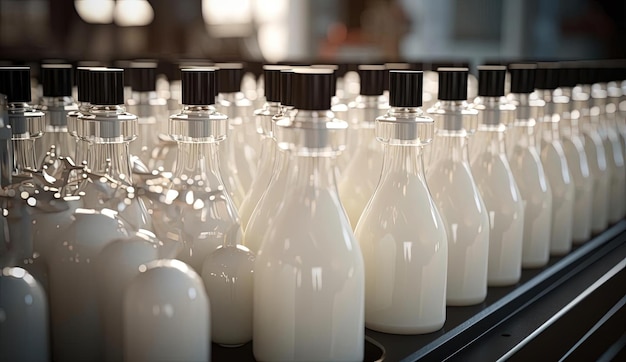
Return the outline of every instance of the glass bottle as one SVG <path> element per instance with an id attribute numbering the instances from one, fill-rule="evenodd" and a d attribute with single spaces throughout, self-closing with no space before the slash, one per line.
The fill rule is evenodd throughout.
<path id="1" fill-rule="evenodd" d="M 1 313 L 0 334 L 0 360 L 5 361 L 45 361 L 49 359 L 48 312 L 48 303 L 45 291 L 42 287 L 28 271 L 19 267 L 2 267 L 0 271 L 0 309 Z"/>
<path id="2" fill-rule="evenodd" d="M 349 123 L 355 125 L 357 134 L 356 142 L 352 145 L 353 149 L 352 156 L 343 172 L 339 184 L 339 193 L 343 205 L 354 229 L 363 211 L 374 191 L 379 179 L 383 161 L 383 153 L 382 144 L 376 140 L 375 131 L 375 121 L 378 116 L 384 115 L 389 108 L 388 98 L 383 96 L 384 86 L 385 66 L 369 65 L 360 65 L 358 69 L 360 76 L 360 94 L 354 102 L 350 103 L 350 108 L 348 113 Z"/>
<path id="3" fill-rule="evenodd" d="M 254 278 L 253 349 L 257 360 L 362 360 L 364 355 L 364 326 L 363 322 L 364 280 L 363 261 L 359 246 L 354 237 L 349 222 L 338 197 L 334 169 L 334 158 L 345 145 L 346 122 L 335 119 L 330 109 L 332 71 L 324 69 L 294 70 L 294 105 L 297 110 L 293 116 L 287 115 L 277 120 L 276 137 L 279 147 L 290 149 L 289 168 L 286 176 L 288 188 L 284 189 L 284 201 L 271 224 L 267 225 L 261 246 L 255 263 Z"/>
<path id="4" fill-rule="evenodd" d="M 591 229 L 593 205 L 593 180 L 587 156 L 585 151 L 583 138 L 579 126 L 581 115 L 581 108 L 586 106 L 574 96 L 573 89 L 579 82 L 579 69 L 570 63 L 560 63 L 559 74 L 559 93 L 555 92 L 554 100 L 556 113 L 560 115 L 559 130 L 562 137 L 563 148 L 574 183 L 575 191 L 574 212 L 572 226 L 572 239 L 574 244 L 579 244 L 591 238 Z"/>
<path id="5" fill-rule="evenodd" d="M 137 116 L 126 111 L 123 105 L 123 70 L 114 68 L 91 68 L 89 75 L 89 82 L 91 101 L 91 105 L 87 112 L 79 116 L 77 122 L 80 126 L 79 137 L 89 143 L 86 164 L 89 176 L 83 178 L 83 182 L 78 191 L 82 196 L 85 208 L 91 208 L 95 209 L 107 207 L 118 212 L 120 217 L 135 230 L 143 229 L 153 231 L 151 215 L 142 197 L 137 196 L 133 185 L 131 159 L 129 149 L 130 142 L 134 141 L 137 136 Z"/>
<path id="6" fill-rule="evenodd" d="M 445 322 L 446 284 L 448 253 L 447 237 L 444 225 L 427 186 L 423 168 L 422 147 L 431 142 L 433 134 L 433 120 L 422 113 L 421 104 L 423 73 L 410 71 L 390 71 L 390 108 L 387 114 L 376 119 L 376 137 L 384 146 L 383 165 L 380 180 L 356 227 L 355 235 L 362 249 L 365 267 L 365 321 L 367 328 L 382 332 L 398 334 L 415 334 L 432 332 L 441 328 Z"/>
<path id="7" fill-rule="evenodd" d="M 240 227 L 237 211 L 224 185 L 218 161 L 218 144 L 226 139 L 228 128 L 228 118 L 215 110 L 215 70 L 211 69 L 194 68 L 181 70 L 182 81 L 183 107 L 180 113 L 170 116 L 170 135 L 178 144 L 178 152 L 175 173 L 167 185 L 155 212 L 157 237 L 164 242 L 176 242 L 182 245 L 176 259 L 186 262 L 200 275 L 205 258 L 224 243 L 225 235 L 234 227 Z"/>
<path id="8" fill-rule="evenodd" d="M 229 139 L 225 141 L 220 152 L 220 163 L 227 187 L 233 196 L 233 201 L 239 207 L 251 185 L 256 171 L 258 159 L 257 151 L 260 138 L 256 132 L 256 127 L 253 123 L 253 104 L 240 90 L 243 73 L 243 65 L 239 63 L 218 63 L 218 80 L 217 84 L 218 94 L 215 104 L 216 110 L 227 116 L 229 120 Z"/>
<path id="9" fill-rule="evenodd" d="M 243 230 L 245 230 L 252 214 L 262 196 L 267 189 L 273 174 L 275 158 L 277 151 L 276 141 L 273 136 L 273 125 L 272 118 L 281 111 L 280 96 L 280 80 L 281 70 L 289 69 L 283 66 L 275 66 L 267 65 L 263 67 L 264 71 L 264 87 L 266 102 L 263 107 L 254 112 L 257 127 L 257 131 L 261 136 L 261 144 L 258 171 L 239 209 L 239 213 Z"/>
<path id="10" fill-rule="evenodd" d="M 272 224 L 276 216 L 277 212 L 281 207 L 284 200 L 284 192 L 287 188 L 287 173 L 289 169 L 289 150 L 278 147 L 276 147 L 272 169 L 272 175 L 270 181 L 249 218 L 248 224 L 246 227 L 244 237 L 244 245 L 254 252 L 256 252 L 260 249 L 263 236 L 268 225 Z M 292 84 L 293 70 L 281 70 L 280 78 L 281 84 L 281 107 L 279 113 L 272 118 L 272 126 L 275 130 L 275 122 L 280 119 L 286 116 L 292 116 L 296 112 L 293 107 Z M 274 141 L 276 142 L 275 134 L 273 131 Z"/>
<path id="11" fill-rule="evenodd" d="M 439 80 L 438 101 L 427 113 L 434 119 L 435 133 L 432 144 L 430 168 L 426 174 L 428 185 L 435 204 L 443 219 L 448 239 L 448 260 L 446 298 L 447 305 L 470 305 L 481 303 L 487 295 L 487 270 L 489 242 L 489 218 L 470 168 L 467 146 L 468 136 L 464 124 L 474 123 L 470 118 L 477 118 L 478 112 L 466 103 L 468 68 L 438 68 Z"/>
<path id="12" fill-rule="evenodd" d="M 619 74 L 624 70 L 621 68 L 617 69 L 613 68 L 611 70 L 611 82 L 607 83 L 607 89 L 609 103 L 607 106 L 607 113 L 609 124 L 612 129 L 613 136 L 620 145 L 622 152 L 622 160 L 626 161 L 626 118 L 620 109 L 622 101 L 621 98 L 624 97 L 622 90 L 619 86 L 619 81 L 622 76 Z M 626 190 L 623 190 L 623 200 L 620 206 L 622 207 L 621 212 L 622 217 L 626 216 Z M 618 212 L 613 215 L 611 222 L 617 222 L 616 219 L 620 213 Z"/>
<path id="13" fill-rule="evenodd" d="M 504 82 L 506 67 L 498 66 L 479 66 L 479 95 L 474 102 L 474 107 L 478 110 L 479 125 L 470 143 L 470 151 L 471 169 L 489 215 L 490 227 L 490 236 L 487 280 L 489 286 L 504 286 L 516 284 L 521 276 L 521 269 L 524 223 L 524 208 L 523 201 L 506 155 L 505 144 L 506 123 L 510 123 L 515 113 L 515 107 L 507 102 L 504 96 Z"/>
<path id="14" fill-rule="evenodd" d="M 160 168 L 167 171 L 173 171 L 170 169 L 165 169 L 165 166 L 172 166 L 160 159 L 158 152 L 154 154 L 154 150 L 167 133 L 167 100 L 159 98 L 156 92 L 156 74 L 157 62 L 131 62 L 129 66 L 130 84 L 132 89 L 131 98 L 126 100 L 128 112 L 138 116 L 138 132 L 137 139 L 130 146 L 130 154 L 138 158 L 150 170 L 156 170 Z"/>
<path id="15" fill-rule="evenodd" d="M 596 82 L 592 87 L 592 96 L 595 106 L 590 113 L 592 117 L 598 117 L 599 121 L 599 126 L 598 130 L 603 141 L 610 178 L 610 193 L 608 209 L 608 219 L 609 223 L 617 222 L 623 218 L 626 207 L 623 201 L 626 193 L 626 167 L 621 143 L 617 132 L 612 121 L 614 113 L 615 106 L 609 97 L 607 84 L 611 77 L 608 64 L 598 64 Z"/>
<path id="16" fill-rule="evenodd" d="M 580 110 L 581 114 L 580 127 L 583 137 L 585 152 L 588 158 L 591 173 L 594 181 L 593 190 L 592 233 L 598 233 L 604 230 L 608 225 L 608 218 L 610 187 L 610 172 L 608 168 L 608 162 L 602 138 L 598 130 L 599 126 L 599 108 L 595 104 L 596 102 L 591 95 L 591 85 L 593 82 L 593 69 L 581 63 L 580 78 L 581 87 L 576 87 L 573 91 L 572 97 L 583 106 Z"/>
<path id="17" fill-rule="evenodd" d="M 78 106 L 71 97 L 72 87 L 72 77 L 73 69 L 71 64 L 44 64 L 41 68 L 43 88 L 43 96 L 38 107 L 39 110 L 43 111 L 46 117 L 46 127 L 45 132 L 37 146 L 38 165 L 42 165 L 46 162 L 46 173 L 56 178 L 60 177 L 63 170 L 61 165 L 62 161 L 57 158 L 61 156 L 75 158 L 75 145 L 68 131 L 67 124 L 67 116 L 69 112 L 78 111 Z M 52 151 L 51 146 L 54 146 L 54 153 L 46 155 Z"/>
<path id="18" fill-rule="evenodd" d="M 139 273 L 128 286 L 124 295 L 123 319 L 124 359 L 128 361 L 209 361 L 211 356 L 210 304 L 200 277 L 192 268 L 179 260 L 161 259 L 139 266 Z"/>
<path id="19" fill-rule="evenodd" d="M 77 122 L 81 127 L 81 136 L 91 143 L 88 162 L 94 173 L 84 172 L 87 183 L 81 190 L 84 208 L 75 209 L 73 221 L 52 248 L 49 260 L 52 332 L 54 336 L 52 352 L 54 360 L 92 360 L 101 358 L 102 337 L 101 318 L 98 306 L 99 286 L 95 267 L 101 250 L 114 240 L 129 237 L 134 230 L 151 228 L 150 218 L 140 200 L 132 197 L 132 189 L 128 150 L 128 143 L 135 135 L 136 117 L 123 110 L 123 69 L 90 69 L 89 76 L 89 93 L 92 104 L 87 113 L 79 115 Z"/>
<path id="20" fill-rule="evenodd" d="M 509 101 L 516 106 L 515 120 L 506 132 L 507 152 L 511 170 L 514 176 L 524 204 L 524 223 L 522 257 L 522 268 L 536 268 L 545 266 L 549 260 L 549 254 L 551 233 L 552 203 L 552 191 L 542 163 L 536 141 L 536 121 L 533 110 L 534 106 L 530 100 L 530 95 L 534 90 L 534 81 L 536 69 L 536 64 L 509 64 L 511 94 L 507 97 Z"/>
<path id="21" fill-rule="evenodd" d="M 535 81 L 535 88 L 539 99 L 544 101 L 545 105 L 539 111 L 539 116 L 541 159 L 553 193 L 551 238 L 550 251 L 551 255 L 562 255 L 568 253 L 572 246 L 572 235 L 575 198 L 575 185 L 565 154 L 559 128 L 560 115 L 556 106 L 554 95 L 554 91 L 558 86 L 558 69 L 555 63 L 538 63 Z"/>

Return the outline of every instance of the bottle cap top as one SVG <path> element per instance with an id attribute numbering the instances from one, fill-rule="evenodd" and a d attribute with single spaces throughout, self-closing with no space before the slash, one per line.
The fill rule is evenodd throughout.
<path id="1" fill-rule="evenodd" d="M 241 88 L 241 84 L 243 76 L 243 63 L 216 63 L 214 67 L 218 68 L 216 81 L 217 85 L 217 91 L 220 93 L 230 93 L 239 92 Z"/>
<path id="2" fill-rule="evenodd" d="M 389 83 L 390 87 L 389 102 L 390 106 L 395 107 L 418 107 L 422 106 L 423 76 L 423 72 L 419 71 L 395 71 L 393 70 L 389 72 Z"/>
<path id="3" fill-rule="evenodd" d="M 155 62 L 131 62 L 129 66 L 129 75 L 130 85 L 133 91 L 142 92 L 148 92 L 156 90 L 156 71 L 158 64 Z"/>
<path id="4" fill-rule="evenodd" d="M 281 102 L 281 70 L 291 69 L 289 67 L 280 65 L 263 65 L 264 75 L 264 91 L 266 100 L 270 102 Z"/>
<path id="5" fill-rule="evenodd" d="M 520 94 L 529 94 L 535 91 L 535 78 L 537 66 L 534 64 L 515 63 L 509 65 L 508 68 L 510 75 L 510 89 L 511 93 Z"/>
<path id="6" fill-rule="evenodd" d="M 0 93 L 6 95 L 8 103 L 17 102 L 31 102 L 30 73 L 30 67 L 0 67 Z"/>
<path id="7" fill-rule="evenodd" d="M 506 66 L 492 65 L 483 65 L 477 67 L 479 74 L 479 86 L 478 95 L 485 97 L 500 97 L 505 95 L 505 89 Z"/>
<path id="8" fill-rule="evenodd" d="M 382 95 L 384 91 L 385 80 L 387 73 L 387 68 L 383 65 L 358 65 L 358 71 L 360 78 L 360 95 L 373 96 Z"/>
<path id="9" fill-rule="evenodd" d="M 115 68 L 91 68 L 89 72 L 90 83 L 89 86 L 89 94 L 91 103 L 95 105 L 119 105 L 124 104 L 124 73 L 123 69 Z"/>
<path id="10" fill-rule="evenodd" d="M 294 75 L 293 69 L 289 68 L 290 69 L 280 70 L 280 102 L 282 106 L 294 106 L 293 97 L 292 85 L 293 81 L 293 73 Z"/>
<path id="11" fill-rule="evenodd" d="M 462 67 L 443 67 L 437 69 L 439 81 L 438 98 L 439 100 L 460 101 L 467 100 L 467 91 L 468 75 L 469 69 Z"/>
<path id="12" fill-rule="evenodd" d="M 41 72 L 43 87 L 43 96 L 48 97 L 58 97 L 71 96 L 73 83 L 73 69 L 71 64 L 43 64 L 41 67 Z"/>
<path id="13" fill-rule="evenodd" d="M 295 69 L 293 74 L 292 87 L 293 104 L 296 109 L 307 110 L 329 110 L 331 107 L 331 102 L 334 79 L 334 71 L 330 69 L 318 68 L 309 68 L 305 69 Z"/>
<path id="14" fill-rule="evenodd" d="M 181 69 L 182 93 L 182 104 L 189 105 L 210 105 L 215 104 L 216 88 L 216 69 L 210 68 L 192 68 L 188 69 Z"/>
<path id="15" fill-rule="evenodd" d="M 541 62 L 537 63 L 537 67 L 535 79 L 535 88 L 545 90 L 553 90 L 559 87 L 559 64 L 556 62 Z"/>

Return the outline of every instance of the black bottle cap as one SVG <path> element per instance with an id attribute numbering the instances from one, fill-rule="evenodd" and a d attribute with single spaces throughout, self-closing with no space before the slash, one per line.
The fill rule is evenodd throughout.
<path id="1" fill-rule="evenodd" d="M 538 62 L 537 65 L 537 69 L 535 79 L 535 88 L 545 90 L 553 90 L 559 87 L 559 64 L 556 62 Z"/>
<path id="2" fill-rule="evenodd" d="M 89 74 L 90 81 L 89 88 L 89 95 L 91 103 L 95 105 L 119 105 L 124 104 L 124 73 L 123 69 L 115 68 L 91 68 Z"/>
<path id="3" fill-rule="evenodd" d="M 565 61 L 559 63 L 559 87 L 568 87 L 572 88 L 580 83 L 580 70 L 577 62 L 571 62 Z"/>
<path id="4" fill-rule="evenodd" d="M 418 107 L 422 106 L 423 76 L 423 72 L 419 71 L 395 71 L 393 70 L 389 72 L 389 83 L 390 87 L 389 102 L 390 106 L 395 107 Z"/>
<path id="5" fill-rule="evenodd" d="M 336 95 L 336 86 L 338 75 L 339 65 L 333 64 L 312 64 L 310 67 L 314 69 L 321 69 L 332 70 L 332 76 L 333 80 L 331 86 L 331 95 L 334 96 Z"/>
<path id="6" fill-rule="evenodd" d="M 241 88 L 241 84 L 243 75 L 243 63 L 216 63 L 215 66 L 219 69 L 217 72 L 217 91 L 220 93 L 228 93 L 239 92 Z"/>
<path id="7" fill-rule="evenodd" d="M 389 71 L 394 70 L 412 70 L 411 65 L 408 63 L 396 62 L 389 62 L 384 64 L 384 65 L 386 69 L 384 79 L 385 77 L 384 84 L 384 90 L 389 90 Z"/>
<path id="8" fill-rule="evenodd" d="M 478 95 L 485 97 L 500 97 L 505 95 L 505 88 L 506 66 L 492 65 L 483 65 L 477 67 L 479 74 L 479 84 Z"/>
<path id="9" fill-rule="evenodd" d="M 129 75 L 130 85 L 133 91 L 142 92 L 148 92 L 156 90 L 156 71 L 158 64 L 155 62 L 131 62 L 129 66 Z"/>
<path id="10" fill-rule="evenodd" d="M 275 65 L 263 65 L 264 77 L 264 89 L 265 97 L 268 102 L 281 102 L 281 70 L 291 69 L 287 66 Z"/>
<path id="11" fill-rule="evenodd" d="M 89 91 L 90 78 L 89 74 L 91 68 L 85 67 L 77 67 L 76 70 L 77 97 L 77 101 L 82 102 L 91 102 L 91 99 Z"/>
<path id="12" fill-rule="evenodd" d="M 280 73 L 280 102 L 282 106 L 294 106 L 293 99 L 293 93 L 292 88 L 294 71 L 290 67 L 289 69 L 281 70 Z"/>
<path id="13" fill-rule="evenodd" d="M 189 68 L 187 69 L 181 69 L 182 104 L 189 105 L 210 105 L 215 104 L 216 88 L 216 69 L 206 68 Z"/>
<path id="14" fill-rule="evenodd" d="M 71 64 L 43 64 L 41 67 L 41 71 L 43 90 L 43 97 L 58 97 L 71 96 L 73 83 L 73 69 Z"/>
<path id="15" fill-rule="evenodd" d="M 383 65 L 361 65 L 357 67 L 360 78 L 360 95 L 373 96 L 382 95 L 385 87 L 385 81 L 387 73 L 387 68 Z"/>
<path id="16" fill-rule="evenodd" d="M 517 94 L 529 94 L 535 91 L 535 78 L 537 66 L 533 64 L 515 63 L 509 65 L 508 68 L 510 75 L 510 92 Z"/>
<path id="17" fill-rule="evenodd" d="M 296 109 L 307 110 L 329 110 L 331 107 L 331 102 L 334 79 L 334 70 L 318 68 L 316 69 L 310 68 L 308 69 L 298 69 L 294 70 L 292 84 L 293 105 Z"/>
<path id="18" fill-rule="evenodd" d="M 443 67 L 437 69 L 438 75 L 438 100 L 461 101 L 467 100 L 467 87 L 469 69 L 462 67 Z"/>
<path id="19" fill-rule="evenodd" d="M 31 102 L 30 73 L 30 67 L 0 67 L 0 93 L 6 95 L 8 103 L 17 102 Z"/>

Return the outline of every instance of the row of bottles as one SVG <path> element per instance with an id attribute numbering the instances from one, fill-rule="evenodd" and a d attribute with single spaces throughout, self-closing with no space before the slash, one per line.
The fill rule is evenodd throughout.
<path id="1" fill-rule="evenodd" d="M 262 92 L 266 103 L 258 109 L 242 90 L 243 64 L 231 63 L 180 68 L 180 81 L 169 89 L 180 89 L 180 108 L 167 118 L 169 100 L 158 98 L 155 62 L 130 62 L 127 71 L 115 68 L 79 68 L 58 64 L 42 66 L 43 97 L 38 105 L 31 105 L 29 68 L 0 67 L 0 92 L 8 95 L 0 133 L 3 238 L 0 247 L 0 359 L 79 360 L 210 360 L 210 342 L 234 348 L 253 340 L 254 356 L 260 360 L 363 360 L 364 328 L 395 334 L 430 333 L 443 327 L 446 307 L 474 305 L 485 301 L 488 286 L 515 286 L 523 268 L 545 267 L 551 256 L 561 256 L 626 215 L 625 130 L 623 68 L 599 68 L 575 62 L 479 66 L 477 88 L 467 67 L 439 67 L 435 73 L 408 70 L 400 64 L 358 66 L 360 91 L 353 92 L 349 80 L 337 81 L 334 65 L 303 67 L 265 65 Z M 124 75 L 130 77 L 131 93 L 124 94 Z M 75 72 L 78 104 L 71 96 Z M 430 107 L 422 111 L 426 93 Z"/>

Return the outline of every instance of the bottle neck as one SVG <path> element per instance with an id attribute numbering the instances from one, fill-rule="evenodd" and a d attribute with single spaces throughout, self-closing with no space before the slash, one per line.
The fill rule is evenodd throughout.
<path id="1" fill-rule="evenodd" d="M 454 162 L 469 162 L 467 143 L 467 132 L 463 129 L 459 130 L 437 130 L 435 134 L 435 138 L 432 145 L 431 161 L 430 165 L 438 161 L 444 159 L 450 160 Z"/>
<path id="2" fill-rule="evenodd" d="M 93 174 L 103 175 L 107 175 L 116 180 L 128 185 L 132 185 L 132 177 L 130 161 L 129 142 L 95 142 L 90 145 L 87 155 L 87 165 Z"/>
<path id="3" fill-rule="evenodd" d="M 217 143 L 213 142 L 185 142 L 179 141 L 177 149 L 177 158 L 175 174 L 175 178 L 180 180 L 184 183 L 187 180 L 193 180 L 193 183 L 202 186 L 197 182 L 201 180 L 205 187 L 218 187 L 224 183 L 221 180 L 218 163 L 218 158 Z"/>
<path id="4" fill-rule="evenodd" d="M 505 143 L 505 138 L 506 126 L 502 124 L 497 125 L 480 125 L 477 132 L 472 140 L 472 159 L 479 153 L 484 150 L 484 151 L 494 155 L 505 154 L 506 150 Z"/>
<path id="5" fill-rule="evenodd" d="M 296 189 L 300 188 L 309 189 L 331 189 L 337 192 L 336 178 L 335 161 L 335 157 L 317 157 L 299 156 L 292 152 L 282 155 L 288 157 L 287 164 L 282 165 L 288 167 L 288 184 L 293 185 Z"/>
<path id="6" fill-rule="evenodd" d="M 35 139 L 27 138 L 19 139 L 13 138 L 13 147 L 14 165 L 13 174 L 25 176 L 30 175 L 31 171 L 38 169 L 35 147 Z"/>
<path id="7" fill-rule="evenodd" d="M 559 126 L 558 122 L 542 122 L 540 125 L 540 134 L 542 143 L 549 143 L 560 140 L 560 135 Z"/>
<path id="8" fill-rule="evenodd" d="M 397 176 L 416 176 L 423 180 L 424 180 L 424 170 L 422 148 L 421 146 L 408 146 L 389 144 L 385 144 L 384 149 L 383 164 L 382 179 Z"/>

